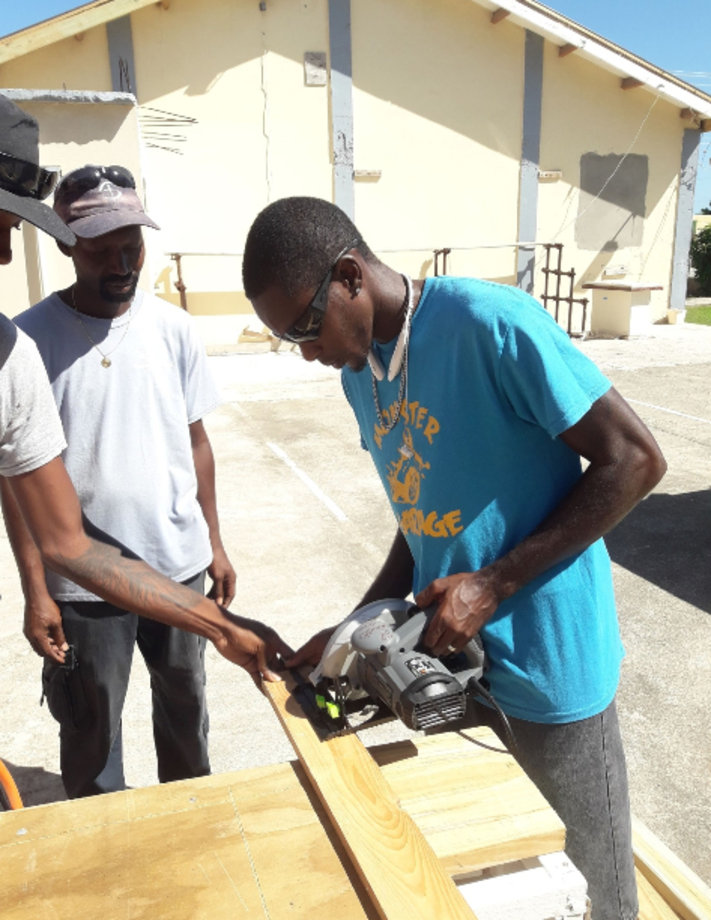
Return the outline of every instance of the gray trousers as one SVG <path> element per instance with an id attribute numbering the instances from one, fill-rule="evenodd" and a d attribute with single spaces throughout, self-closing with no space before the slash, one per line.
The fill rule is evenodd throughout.
<path id="1" fill-rule="evenodd" d="M 128 686 L 134 648 L 138 646 L 149 671 L 152 695 L 153 729 L 159 780 L 165 782 L 210 774 L 207 741 L 209 723 L 205 697 L 204 638 L 130 613 L 105 602 L 60 602 L 65 637 L 76 655 L 76 666 L 72 669 L 46 661 L 43 668 L 43 686 L 49 709 L 60 725 L 60 758 L 62 778 L 68 798 L 74 798 L 125 789 L 122 742 L 122 711 Z M 185 584 L 200 593 L 204 591 L 204 572 Z"/>
<path id="2" fill-rule="evenodd" d="M 630 810 L 626 766 L 614 700 L 601 714 L 584 720 L 557 725 L 535 723 L 508 717 L 516 744 L 516 759 L 566 825 L 566 853 L 586 879 L 592 907 L 592 920 L 634 920 L 639 913 L 632 847 Z M 489 707 L 474 703 L 475 717 L 479 723 L 489 725 L 501 738 L 505 738 L 499 719 Z"/>

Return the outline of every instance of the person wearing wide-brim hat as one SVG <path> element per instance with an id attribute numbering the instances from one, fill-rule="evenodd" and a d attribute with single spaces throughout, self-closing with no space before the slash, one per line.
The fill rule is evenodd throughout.
<path id="1" fill-rule="evenodd" d="M 3 234 L 1 251 L 4 256 L 2 265 L 10 261 L 8 248 L 10 230 L 18 224 L 17 218 L 27 221 L 66 245 L 74 245 L 75 235 L 58 216 L 43 200 L 50 195 L 56 183 L 57 173 L 43 168 L 39 165 L 39 131 L 37 121 L 4 96 L 0 95 L 0 209 L 6 216 L 1 225 Z"/>
<path id="2" fill-rule="evenodd" d="M 106 544 L 88 536 L 83 525 L 80 504 L 61 457 L 66 444 L 56 405 L 42 360 L 33 341 L 0 312 L 0 487 L 6 520 L 24 520 L 28 529 L 24 538 L 39 555 L 43 564 L 111 602 L 141 615 L 209 638 L 224 657 L 248 671 L 255 682 L 281 679 L 271 669 L 278 655 L 286 657 L 291 651 L 273 630 L 258 622 L 228 613 L 213 601 L 161 575 L 140 560 L 126 558 L 120 546 Z M 34 118 L 0 94 L 0 265 L 11 262 L 10 233 L 25 219 L 67 246 L 75 244 L 75 235 L 52 209 L 41 201 L 53 191 L 53 174 L 39 166 L 38 127 Z M 69 650 L 61 628 L 47 626 L 46 634 L 32 646 L 39 654 L 62 664 Z M 12 543 L 16 553 L 24 548 Z"/>

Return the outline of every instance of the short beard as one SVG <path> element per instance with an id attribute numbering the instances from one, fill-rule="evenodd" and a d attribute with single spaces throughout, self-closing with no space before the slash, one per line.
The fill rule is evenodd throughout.
<path id="1" fill-rule="evenodd" d="M 108 303 L 124 303 L 132 300 L 135 294 L 138 282 L 138 276 L 135 276 L 132 284 L 129 290 L 124 294 L 118 294 L 114 293 L 107 288 L 107 281 L 112 279 L 107 279 L 101 282 L 99 286 L 99 292 L 102 299 Z"/>

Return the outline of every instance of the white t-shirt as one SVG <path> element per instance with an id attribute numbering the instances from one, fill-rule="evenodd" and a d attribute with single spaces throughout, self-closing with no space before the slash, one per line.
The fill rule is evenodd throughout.
<path id="1" fill-rule="evenodd" d="M 188 315 L 178 307 L 138 291 L 129 311 L 111 321 L 78 314 L 53 294 L 16 318 L 16 322 L 35 340 L 49 376 L 68 444 L 63 458 L 87 519 L 164 574 L 180 582 L 191 578 L 210 565 L 212 555 L 207 526 L 197 499 L 197 483 L 188 426 L 219 405 L 219 395 L 210 373 L 205 352 Z M 88 600 L 96 597 L 49 571 L 46 576 L 51 595 L 60 600 Z M 102 367 L 102 354 L 110 356 L 110 367 Z"/>
<path id="2" fill-rule="evenodd" d="M 61 454 L 66 445 L 59 417 L 42 361 L 32 340 L 9 319 L 0 313 L 0 476 L 15 476 L 39 468 Z"/>

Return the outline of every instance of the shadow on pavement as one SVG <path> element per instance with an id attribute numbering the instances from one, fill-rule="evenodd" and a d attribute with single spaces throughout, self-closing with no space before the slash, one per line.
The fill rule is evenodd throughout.
<path id="1" fill-rule="evenodd" d="M 23 767 L 4 759 L 5 764 L 12 776 L 20 794 L 24 806 L 28 807 L 63 800 L 67 798 L 60 775 L 47 771 L 41 767 Z"/>
<path id="2" fill-rule="evenodd" d="M 711 612 L 711 489 L 674 495 L 654 493 L 642 502 L 607 535 L 605 539 L 612 560 L 616 563 L 666 591 L 706 612 Z"/>

